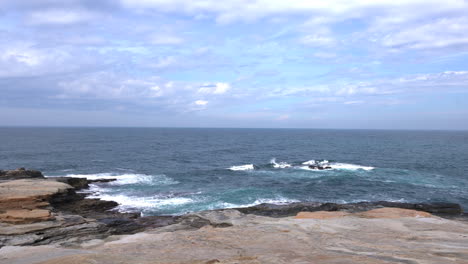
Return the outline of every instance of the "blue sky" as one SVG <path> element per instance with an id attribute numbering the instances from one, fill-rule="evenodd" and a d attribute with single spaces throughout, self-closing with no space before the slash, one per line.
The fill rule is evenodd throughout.
<path id="1" fill-rule="evenodd" d="M 0 4 L 0 125 L 59 126 L 136 126 L 215 127 L 342 128 L 424 129 L 468 129 L 468 2 L 460 0 L 435 1 L 431 0 L 383 1 L 353 0 L 348 1 L 208 0 L 122 0 L 118 1 L 64 0 L 2 0 Z"/>

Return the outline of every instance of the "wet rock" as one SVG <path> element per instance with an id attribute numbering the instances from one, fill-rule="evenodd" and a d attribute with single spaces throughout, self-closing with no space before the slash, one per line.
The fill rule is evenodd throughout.
<path id="1" fill-rule="evenodd" d="M 404 203 L 380 201 L 378 202 L 366 202 L 343 204 L 327 203 L 303 202 L 284 204 L 260 204 L 255 206 L 244 208 L 237 208 L 237 210 L 243 213 L 274 217 L 293 216 L 300 212 L 331 211 L 361 212 L 379 208 L 387 207 L 407 209 L 422 211 L 440 215 L 461 215 L 463 212 L 460 205 L 453 203 L 438 203 L 426 204 Z"/>
<path id="2" fill-rule="evenodd" d="M 88 183 L 104 183 L 116 181 L 118 179 L 111 178 L 113 179 L 100 179 L 88 180 Z"/>
<path id="3" fill-rule="evenodd" d="M 84 189 L 89 187 L 88 183 L 90 182 L 85 178 L 64 177 L 53 177 L 55 178 L 50 178 L 56 181 L 61 182 L 68 184 L 73 187 L 76 190 Z"/>
<path id="4" fill-rule="evenodd" d="M 79 194 L 71 201 L 67 202 L 62 199 L 53 201 L 52 204 L 55 210 L 65 212 L 72 214 L 77 214 L 82 216 L 96 219 L 109 217 L 108 211 L 118 206 L 118 203 L 113 201 L 106 201 L 98 199 L 84 199 L 84 195 Z M 114 212 L 117 214 L 119 212 Z"/>
<path id="5" fill-rule="evenodd" d="M 10 180 L 21 179 L 40 178 L 44 178 L 43 174 L 39 171 L 35 170 L 27 170 L 24 168 L 17 168 L 19 169 L 11 170 L 0 170 L 0 180 Z"/>
<path id="6" fill-rule="evenodd" d="M 114 235 L 127 234 L 132 234 L 141 231 L 143 231 L 146 227 L 130 219 L 120 218 L 104 218 L 99 220 L 99 222 L 105 224 L 109 229 L 109 233 Z"/>

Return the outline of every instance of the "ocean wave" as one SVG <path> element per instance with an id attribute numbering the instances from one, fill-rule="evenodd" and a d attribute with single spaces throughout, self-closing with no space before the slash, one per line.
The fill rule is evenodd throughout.
<path id="1" fill-rule="evenodd" d="M 255 168 L 256 167 L 252 164 L 246 164 L 244 165 L 232 166 L 229 168 L 228 169 L 233 171 L 237 171 L 254 170 Z"/>
<path id="2" fill-rule="evenodd" d="M 332 169 L 352 170 L 358 170 L 360 169 L 368 171 L 376 168 L 369 166 L 365 166 L 353 164 L 343 163 L 331 163 L 328 165 L 332 167 Z"/>
<path id="3" fill-rule="evenodd" d="M 84 178 L 91 180 L 108 179 L 115 179 L 117 180 L 109 183 L 112 185 L 127 185 L 135 184 L 158 185 L 164 185 L 177 184 L 178 182 L 162 174 L 160 175 L 152 175 L 140 174 L 126 173 L 122 174 L 114 173 L 99 173 L 95 174 L 69 174 L 65 177 Z"/>
<path id="4" fill-rule="evenodd" d="M 288 168 L 292 167 L 292 165 L 286 162 L 276 162 L 276 158 L 274 158 L 270 160 L 270 164 L 273 165 L 274 168 Z"/>
<path id="5" fill-rule="evenodd" d="M 185 197 L 173 197 L 169 198 L 165 197 L 159 197 L 155 196 L 151 197 L 142 197 L 128 196 L 120 194 L 118 195 L 113 195 L 105 194 L 103 195 L 96 195 L 88 197 L 90 198 L 98 198 L 102 200 L 110 201 L 114 201 L 119 203 L 118 210 L 125 212 L 125 211 L 140 210 L 156 208 L 165 207 L 178 206 L 187 204 L 195 202 L 193 199 Z"/>
<path id="6" fill-rule="evenodd" d="M 326 167 L 330 167 L 331 170 L 335 169 L 336 170 L 364 170 L 368 171 L 374 169 L 374 167 L 369 166 L 365 166 L 353 164 L 345 163 L 330 162 L 327 160 L 318 161 L 312 160 L 308 160 L 310 161 L 303 162 L 302 164 L 307 166 L 301 166 L 298 168 L 306 170 L 311 170 L 315 171 L 320 169 L 314 168 L 310 168 L 309 166 L 312 165 Z"/>
<path id="7" fill-rule="evenodd" d="M 268 199 L 270 198 L 262 198 L 258 199 L 251 203 L 244 204 L 240 204 L 225 202 L 221 201 L 221 202 L 214 203 L 208 206 L 206 210 L 222 209 L 235 208 L 243 208 L 250 207 L 261 204 L 265 203 L 272 204 L 286 204 L 295 202 L 299 202 L 299 200 L 294 199 L 290 199 L 282 197 L 277 197 L 279 198 Z"/>

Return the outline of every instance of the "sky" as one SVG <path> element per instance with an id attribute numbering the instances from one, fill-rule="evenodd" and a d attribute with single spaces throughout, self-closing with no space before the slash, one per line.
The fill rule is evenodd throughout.
<path id="1" fill-rule="evenodd" d="M 468 129 L 468 0 L 332 0 L 325 1 L 289 0 L 42 0 L 0 0 L 0 126 L 126 126 L 149 127 L 207 127 L 417 129 Z"/>

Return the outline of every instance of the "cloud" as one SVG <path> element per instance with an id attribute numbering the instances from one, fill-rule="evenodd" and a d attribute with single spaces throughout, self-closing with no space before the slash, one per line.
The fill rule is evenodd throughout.
<path id="1" fill-rule="evenodd" d="M 204 106 L 208 104 L 208 101 L 204 100 L 198 100 L 194 102 L 195 104 L 200 106 Z"/>
<path id="2" fill-rule="evenodd" d="M 29 13 L 26 19 L 27 23 L 33 25 L 64 25 L 80 23 L 94 19 L 97 15 L 91 12 L 86 10 L 72 9 L 46 9 L 44 10 L 36 10 Z"/>
<path id="3" fill-rule="evenodd" d="M 390 33 L 382 38 L 382 45 L 386 47 L 401 49 L 425 49 L 444 48 L 456 46 L 463 46 L 468 47 L 468 17 L 457 17 L 455 18 L 443 18 L 412 26 L 408 28 Z"/>
<path id="4" fill-rule="evenodd" d="M 79 51 L 70 47 L 60 49 L 45 47 L 40 47 L 32 42 L 12 41 L 8 43 L 0 44 L 0 78 L 13 77 L 26 77 L 51 74 L 65 73 L 74 71 L 78 71 L 82 69 L 88 69 L 93 65 L 97 65 L 96 57 L 91 55 L 88 51 Z"/>
<path id="5" fill-rule="evenodd" d="M 344 104 L 349 105 L 363 104 L 365 102 L 361 100 L 357 100 L 355 101 L 348 101 L 344 102 Z"/>
<path id="6" fill-rule="evenodd" d="M 363 96 L 379 96 L 384 97 L 399 94 L 418 93 L 427 94 L 425 93 L 440 92 L 442 88 L 445 93 L 452 91 L 457 92 L 468 92 L 468 71 L 445 71 L 445 72 L 421 74 L 406 75 L 394 78 L 385 78 L 363 81 L 365 80 L 341 81 L 339 80 L 333 83 L 306 87 L 293 87 L 273 89 L 268 93 L 268 97 L 310 97 L 316 102 L 336 102 L 340 98 L 354 98 L 358 99 Z M 355 103 L 362 100 L 350 100 L 347 102 Z"/>
<path id="7" fill-rule="evenodd" d="M 416 9 L 420 12 L 432 12 L 433 9 L 441 9 L 440 1 L 436 0 L 415 0 L 399 1 L 385 0 L 375 1 L 357 0 L 343 1 L 339 0 L 323 1 L 306 0 L 302 1 L 262 0 L 253 1 L 233 0 L 228 0 L 220 2 L 215 0 L 193 0 L 189 1 L 183 0 L 121 0 L 123 7 L 138 9 L 152 9 L 172 13 L 183 13 L 195 16 L 199 16 L 214 15 L 218 22 L 227 23 L 240 20 L 243 21 L 250 21 L 268 16 L 274 16 L 288 14 L 298 14 L 325 15 L 329 17 L 342 17 L 345 13 L 347 17 L 358 17 L 363 14 L 375 12 L 377 10 L 393 10 L 398 9 L 409 10 Z M 444 10 L 455 10 L 467 7 L 467 2 L 460 0 L 446 0 L 442 8 Z"/>
<path id="8" fill-rule="evenodd" d="M 199 93 L 216 94 L 223 94 L 227 92 L 231 87 L 229 83 L 219 82 L 215 83 L 206 83 L 201 86 L 198 90 Z"/>
<path id="9" fill-rule="evenodd" d="M 328 36 L 313 34 L 311 35 L 307 35 L 301 38 L 300 41 L 303 45 L 304 44 L 312 46 L 329 46 L 334 44 L 336 42 L 335 41 L 332 37 Z"/>

